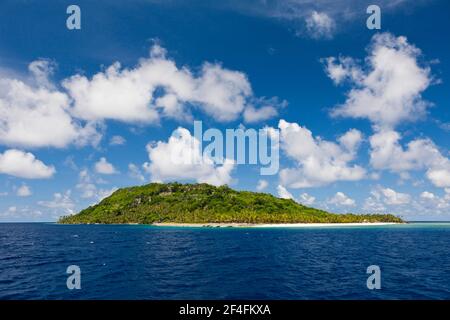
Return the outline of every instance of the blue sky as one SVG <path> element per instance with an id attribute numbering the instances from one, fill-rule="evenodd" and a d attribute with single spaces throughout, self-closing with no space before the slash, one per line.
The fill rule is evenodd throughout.
<path id="1" fill-rule="evenodd" d="M 216 6 L 204 1 L 136 1 L 76 1 L 81 9 L 81 30 L 67 30 L 66 25 L 68 1 L 2 1 L 0 12 L 0 221 L 54 221 L 58 216 L 72 213 L 98 201 L 117 188 L 157 181 L 170 181 L 226 183 L 237 189 L 263 191 L 336 212 L 391 212 L 412 220 L 450 220 L 450 117 L 449 106 L 450 44 L 446 39 L 450 24 L 450 5 L 445 1 L 317 1 L 314 5 L 302 0 L 272 1 L 225 1 Z M 193 133 L 193 119 L 203 121 L 204 128 L 280 128 L 280 173 L 272 176 L 261 176 L 256 165 L 233 165 L 221 170 L 219 165 L 189 168 L 168 165 L 163 156 L 182 140 L 168 139 L 179 126 Z M 382 8 L 382 30 L 369 30 L 366 26 L 366 7 L 374 2 Z M 186 139 L 193 138 L 183 130 Z"/>

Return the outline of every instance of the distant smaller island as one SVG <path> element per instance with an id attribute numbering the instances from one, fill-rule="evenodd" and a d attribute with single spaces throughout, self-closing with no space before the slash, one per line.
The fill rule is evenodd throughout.
<path id="1" fill-rule="evenodd" d="M 208 184 L 152 183 L 146 185 L 119 189 L 96 205 L 91 206 L 74 215 L 61 217 L 58 223 L 64 224 L 150 224 L 164 226 L 232 226 L 290 224 L 310 224 L 399 223 L 403 223 L 402 219 L 391 214 L 336 214 L 305 206 L 289 199 L 281 199 L 270 194 L 245 191 L 237 191 L 225 186 L 216 187 Z"/>

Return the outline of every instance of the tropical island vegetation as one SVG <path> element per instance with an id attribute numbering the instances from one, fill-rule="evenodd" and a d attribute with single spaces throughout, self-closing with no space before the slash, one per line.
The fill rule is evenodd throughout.
<path id="1" fill-rule="evenodd" d="M 144 224 L 167 223 L 247 223 L 251 224 L 284 223 L 339 223 L 372 222 L 403 222 L 400 218 L 390 214 L 335 214 L 302 205 L 292 200 L 278 198 L 270 194 L 245 191 L 237 191 L 225 186 L 216 187 L 208 184 L 152 183 L 146 185 L 119 189 L 96 205 L 91 206 L 74 215 L 62 217 L 58 222 L 64 224 L 86 224 L 90 223 L 109 224 L 120 224 L 131 223 Z"/>

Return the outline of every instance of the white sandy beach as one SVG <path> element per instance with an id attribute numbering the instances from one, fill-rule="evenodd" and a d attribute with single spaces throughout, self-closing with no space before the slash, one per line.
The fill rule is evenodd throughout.
<path id="1" fill-rule="evenodd" d="M 258 228 L 299 228 L 322 227 L 350 227 L 373 226 L 377 226 L 394 225 L 400 223 L 386 222 L 375 222 L 371 223 L 365 222 L 363 223 L 301 223 L 279 224 L 261 224 L 239 223 L 156 223 L 152 224 L 153 226 L 170 227 L 209 227 L 213 228 L 217 227 L 221 228 L 225 227 Z"/>

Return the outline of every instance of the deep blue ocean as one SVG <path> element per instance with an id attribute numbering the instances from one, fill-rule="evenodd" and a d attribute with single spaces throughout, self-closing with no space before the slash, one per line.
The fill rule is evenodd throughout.
<path id="1" fill-rule="evenodd" d="M 183 228 L 122 225 L 62 225 L 39 223 L 24 224 L 0 224 L 0 299 L 450 299 L 450 223 L 417 223 L 397 226 L 283 229 L 219 228 Z M 366 285 L 367 275 L 366 270 L 369 265 L 378 265 L 381 270 L 381 290 L 369 290 Z M 81 270 L 81 290 L 68 290 L 66 268 L 70 265 L 78 265 Z"/>

